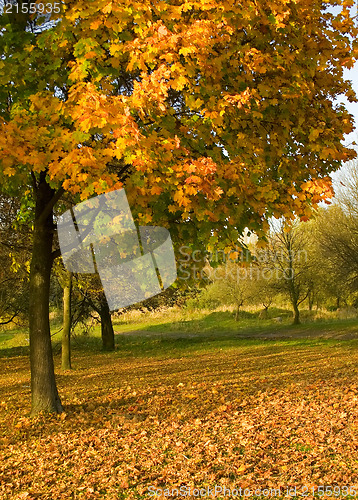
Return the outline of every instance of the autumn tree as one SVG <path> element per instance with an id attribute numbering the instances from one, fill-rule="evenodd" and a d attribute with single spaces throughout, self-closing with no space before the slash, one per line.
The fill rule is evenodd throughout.
<path id="1" fill-rule="evenodd" d="M 233 305 L 235 309 L 235 320 L 238 321 L 240 316 L 240 311 L 243 306 L 248 304 L 253 297 L 254 292 L 253 281 L 252 268 L 229 259 L 223 264 L 216 268 L 207 268 L 208 278 L 212 283 L 208 287 L 206 291 L 206 300 L 216 301 L 222 304 L 229 305 Z"/>
<path id="2" fill-rule="evenodd" d="M 251 293 L 251 298 L 254 303 L 262 306 L 263 310 L 262 317 L 267 318 L 269 309 L 277 296 L 277 292 L 275 274 L 271 272 L 271 269 L 266 267 L 265 261 L 266 261 L 264 256 L 262 261 L 259 260 L 251 265 L 251 271 L 252 278 L 250 283 Z"/>
<path id="3" fill-rule="evenodd" d="M 27 2 L 18 0 L 20 16 L 8 6 L 0 21 L 0 182 L 2 190 L 23 195 L 33 203 L 33 241 L 30 277 L 30 330 L 32 413 L 63 410 L 55 383 L 48 314 L 49 283 L 52 263 L 57 254 L 53 249 L 54 224 L 53 211 L 65 193 L 70 192 L 80 200 L 124 186 L 136 219 L 140 224 L 162 224 L 169 228 L 174 240 L 202 242 L 211 246 L 230 247 L 246 225 L 263 235 L 269 216 L 295 213 L 307 217 L 312 206 L 331 194 L 328 173 L 356 154 L 342 144 L 344 134 L 352 131 L 352 118 L 343 105 L 333 105 L 334 97 L 344 94 L 351 100 L 356 99 L 351 84 L 343 80 L 343 68 L 353 66 L 357 31 L 349 11 L 352 1 L 294 2 L 213 0 L 168 2 L 154 1 L 63 0 L 60 14 L 54 4 L 45 15 L 26 12 Z M 338 15 L 331 13 L 327 7 L 338 3 L 343 7 Z"/>

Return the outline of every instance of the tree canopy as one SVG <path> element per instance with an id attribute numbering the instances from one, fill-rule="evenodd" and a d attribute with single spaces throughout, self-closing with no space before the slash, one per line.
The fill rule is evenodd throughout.
<path id="1" fill-rule="evenodd" d="M 136 216 L 147 224 L 156 219 L 192 221 L 215 243 L 217 239 L 236 240 L 237 231 L 247 226 L 259 230 L 270 215 L 308 214 L 307 202 L 316 203 L 331 193 L 328 173 L 355 154 L 342 145 L 343 136 L 352 130 L 352 118 L 342 105 L 333 104 L 334 98 L 342 94 L 354 101 L 355 96 L 350 83 L 343 80 L 343 68 L 352 66 L 356 49 L 354 39 L 357 31 L 349 14 L 350 1 L 343 1 L 340 15 L 333 15 L 327 7 L 338 2 L 299 1 L 269 2 L 199 1 L 119 1 L 62 1 L 60 14 L 52 14 L 53 22 L 47 30 L 35 30 L 35 20 L 41 26 L 42 16 L 28 15 L 29 27 L 20 35 L 10 13 L 2 18 L 0 81 L 2 85 L 0 157 L 2 185 L 28 183 L 29 176 L 45 170 L 51 186 L 77 193 L 81 199 L 125 184 L 129 196 L 136 206 Z"/>

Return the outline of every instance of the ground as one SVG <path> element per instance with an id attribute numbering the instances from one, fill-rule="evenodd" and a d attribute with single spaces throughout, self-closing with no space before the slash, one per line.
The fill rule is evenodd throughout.
<path id="1" fill-rule="evenodd" d="M 303 498 L 322 497 L 354 498 L 358 491 L 358 319 L 321 321 L 291 328 L 286 320 L 281 325 L 269 320 L 260 324 L 247 318 L 237 325 L 228 313 L 219 312 L 183 319 L 165 314 L 150 323 L 136 319 L 115 324 L 117 347 L 115 353 L 101 353 L 97 331 L 90 337 L 75 337 L 73 344 L 73 371 L 61 372 L 56 337 L 54 343 L 58 387 L 66 412 L 58 416 L 29 418 L 29 365 L 26 347 L 15 347 L 15 336 L 4 331 L 0 351 L 1 374 L 0 441 L 0 498 L 5 500 L 36 499 L 125 499 L 165 497 L 180 498 L 230 497 L 243 498 Z"/>

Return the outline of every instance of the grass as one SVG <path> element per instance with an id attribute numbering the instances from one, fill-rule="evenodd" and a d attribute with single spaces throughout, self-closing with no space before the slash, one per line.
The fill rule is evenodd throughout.
<path id="1" fill-rule="evenodd" d="M 95 327 L 90 336 L 82 336 L 78 330 L 73 339 L 73 371 L 60 371 L 60 325 L 53 323 L 53 340 L 58 387 L 66 413 L 59 417 L 40 416 L 29 420 L 30 387 L 27 334 L 25 330 L 2 331 L 0 338 L 1 375 L 0 424 L 0 497 L 5 500 L 120 499 L 148 498 L 149 486 L 161 490 L 183 486 L 207 487 L 281 488 L 282 492 L 288 487 L 317 489 L 319 485 L 357 486 L 358 398 L 357 368 L 358 356 L 358 320 L 353 318 L 339 319 L 329 315 L 318 322 L 311 318 L 301 325 L 292 326 L 284 310 L 273 310 L 269 319 L 263 320 L 253 311 L 245 312 L 236 323 L 230 311 L 181 311 L 173 309 L 151 314 L 132 312 L 115 319 L 116 349 L 113 353 L 102 353 L 99 326 Z M 273 318 L 283 316 L 283 323 L 277 323 Z M 339 498 L 355 498 L 345 494 Z"/>
<path id="2" fill-rule="evenodd" d="M 319 318 L 318 322 L 314 316 L 308 317 L 308 310 L 305 315 L 307 320 L 300 325 L 293 325 L 289 310 L 274 308 L 270 310 L 268 319 L 261 319 L 257 311 L 242 311 L 239 321 L 235 321 L 232 311 L 222 310 L 211 311 L 203 310 L 194 311 L 176 308 L 170 308 L 160 311 L 150 313 L 133 310 L 114 319 L 114 328 L 116 336 L 117 351 L 129 356 L 168 356 L 191 352 L 196 353 L 203 350 L 227 349 L 239 344 L 251 346 L 268 340 L 289 342 L 293 345 L 298 342 L 318 345 L 319 341 L 331 342 L 335 340 L 355 340 L 358 336 L 358 318 L 340 319 L 329 313 L 326 318 Z M 10 356 L 14 354 L 27 354 L 29 345 L 29 337 L 27 329 L 20 328 L 0 332 L 0 356 Z M 80 328 L 76 328 L 72 341 L 73 350 L 97 352 L 101 347 L 100 326 L 95 324 L 89 335 L 83 335 Z M 53 346 L 56 355 L 61 349 L 61 325 L 56 319 L 51 324 Z M 276 322 L 277 317 L 282 318 L 282 322 Z"/>

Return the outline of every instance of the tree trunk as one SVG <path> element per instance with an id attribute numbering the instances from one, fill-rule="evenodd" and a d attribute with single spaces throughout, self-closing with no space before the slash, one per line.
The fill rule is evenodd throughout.
<path id="1" fill-rule="evenodd" d="M 50 278 L 52 262 L 53 218 L 51 210 L 48 216 L 44 217 L 45 208 L 55 194 L 46 181 L 44 171 L 36 187 L 36 201 L 33 237 L 33 245 L 30 272 L 30 294 L 29 311 L 30 345 L 31 384 L 32 404 L 31 415 L 35 415 L 42 411 L 59 413 L 63 410 L 56 386 L 51 340 L 49 317 L 49 300 Z"/>
<path id="2" fill-rule="evenodd" d="M 61 366 L 62 370 L 71 370 L 71 347 L 70 343 L 71 325 L 71 306 L 72 284 L 72 273 L 67 271 L 66 270 L 66 275 L 64 288 L 63 301 L 63 328 L 62 341 L 61 362 Z"/>
<path id="3" fill-rule="evenodd" d="M 298 325 L 296 324 L 300 324 L 300 314 L 299 309 L 297 303 L 298 302 L 293 301 L 294 317 L 293 324 Z"/>
<path id="4" fill-rule="evenodd" d="M 240 310 L 240 306 L 237 306 L 235 314 L 235 321 L 238 321 L 239 320 Z"/>
<path id="5" fill-rule="evenodd" d="M 312 311 L 314 302 L 315 295 L 314 292 L 310 292 L 308 295 L 309 311 Z"/>
<path id="6" fill-rule="evenodd" d="M 267 305 L 263 304 L 264 308 L 264 318 L 267 319 L 268 317 L 268 315 L 269 305 Z"/>
<path id="7" fill-rule="evenodd" d="M 106 298 L 104 292 L 101 298 L 100 309 L 101 326 L 102 346 L 104 350 L 109 351 L 113 351 L 115 348 L 115 344 L 114 333 L 111 316 Z"/>

